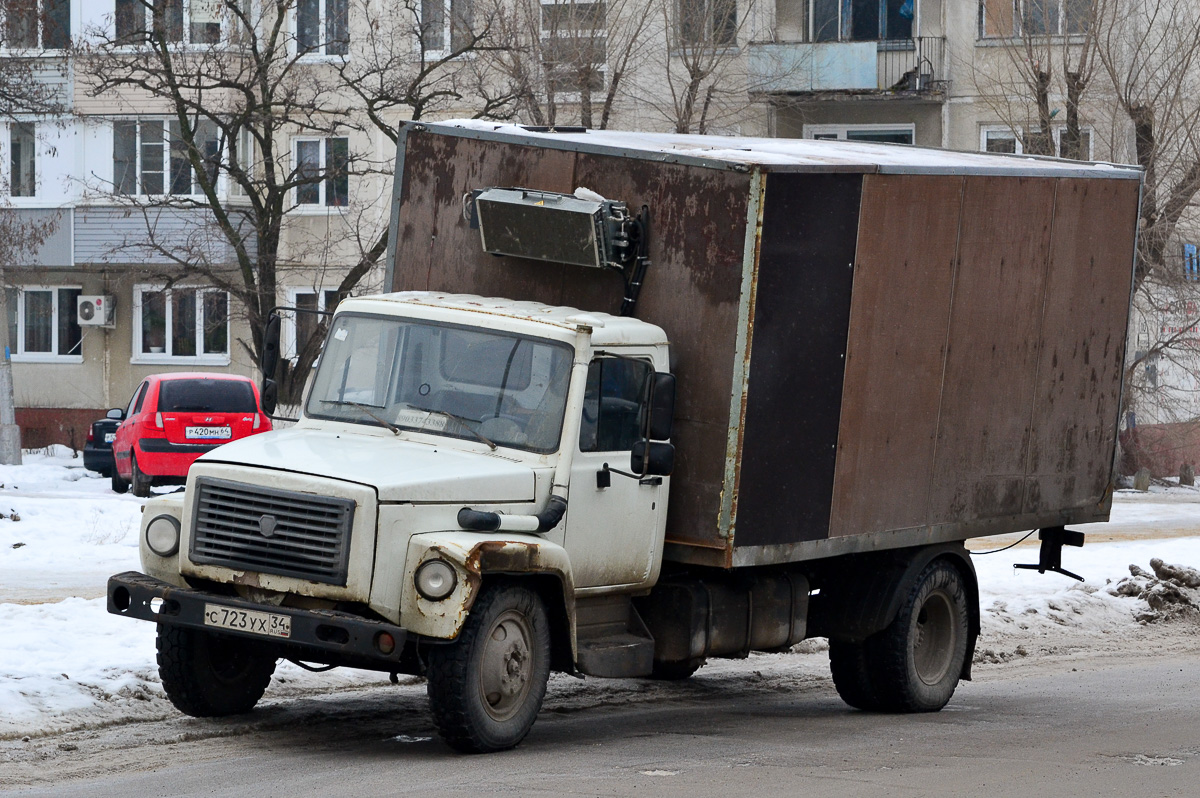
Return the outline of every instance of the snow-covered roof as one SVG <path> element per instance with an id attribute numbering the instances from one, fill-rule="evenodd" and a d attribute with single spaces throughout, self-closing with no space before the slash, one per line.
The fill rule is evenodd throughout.
<path id="1" fill-rule="evenodd" d="M 1115 177 L 1140 179 L 1141 170 L 1134 166 L 1023 155 L 965 152 L 904 145 L 861 142 L 780 138 L 760 138 L 600 130 L 535 132 L 518 125 L 463 119 L 432 124 L 419 123 L 432 131 L 586 151 L 600 151 L 659 160 L 729 168 L 767 167 L 768 171 L 848 171 L 894 173 L 1025 175 L 1051 177 Z"/>
<path id="2" fill-rule="evenodd" d="M 666 333 L 659 327 L 639 319 L 534 302 L 472 295 L 422 291 L 405 291 L 345 300 L 338 310 L 362 311 L 383 310 L 388 305 L 402 303 L 419 307 L 463 311 L 549 326 L 573 333 L 582 328 L 590 328 L 593 345 L 598 346 L 666 344 L 668 340 Z"/>

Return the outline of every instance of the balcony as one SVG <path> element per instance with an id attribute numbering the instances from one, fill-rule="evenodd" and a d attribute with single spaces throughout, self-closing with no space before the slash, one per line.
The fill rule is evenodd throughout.
<path id="1" fill-rule="evenodd" d="M 928 36 L 873 41 L 801 42 L 753 42 L 749 49 L 748 66 L 756 92 L 765 93 L 804 94 L 851 94 L 884 97 L 905 97 L 915 99 L 941 99 L 946 93 L 948 82 L 944 69 L 945 38 Z"/>

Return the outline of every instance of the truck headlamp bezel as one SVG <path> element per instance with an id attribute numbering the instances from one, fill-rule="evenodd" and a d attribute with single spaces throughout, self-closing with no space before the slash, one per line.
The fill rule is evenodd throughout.
<path id="1" fill-rule="evenodd" d="M 420 596 L 431 601 L 441 601 L 451 595 L 457 587 L 458 575 L 455 567 L 443 559 L 431 559 L 420 565 L 414 574 L 414 587 Z"/>
<path id="2" fill-rule="evenodd" d="M 173 516 L 165 514 L 160 514 L 149 521 L 145 529 L 145 541 L 148 548 L 159 557 L 170 557 L 177 553 L 179 548 L 181 528 L 179 520 Z"/>

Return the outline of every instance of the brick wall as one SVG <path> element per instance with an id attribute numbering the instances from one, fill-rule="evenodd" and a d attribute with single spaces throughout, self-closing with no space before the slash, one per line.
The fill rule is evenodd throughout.
<path id="1" fill-rule="evenodd" d="M 77 450 L 82 450 L 92 422 L 104 416 L 107 409 L 16 408 L 16 421 L 21 430 L 23 448 L 32 449 L 44 447 L 55 443 L 70 446 Z"/>

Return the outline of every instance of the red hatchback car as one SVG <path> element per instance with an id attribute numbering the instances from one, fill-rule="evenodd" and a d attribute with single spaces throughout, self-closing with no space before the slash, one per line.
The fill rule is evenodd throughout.
<path id="1" fill-rule="evenodd" d="M 113 490 L 121 494 L 131 486 L 134 495 L 146 497 L 155 484 L 182 484 L 192 463 L 202 454 L 230 441 L 270 430 L 272 421 L 262 412 L 257 386 L 247 377 L 202 372 L 156 374 L 144 379 L 125 410 L 110 411 L 110 415 L 122 418 L 113 443 L 114 470 L 111 477 Z"/>

